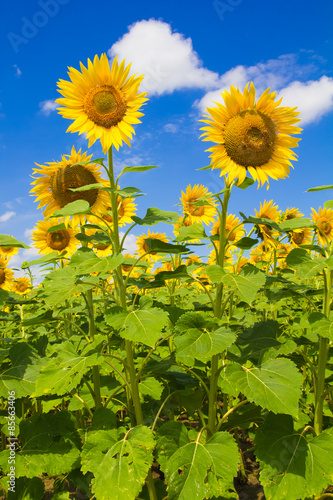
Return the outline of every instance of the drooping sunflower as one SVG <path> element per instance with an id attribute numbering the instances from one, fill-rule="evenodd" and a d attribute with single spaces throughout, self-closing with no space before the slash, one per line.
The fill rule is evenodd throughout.
<path id="1" fill-rule="evenodd" d="M 225 234 L 229 241 L 233 242 L 241 239 L 244 233 L 244 226 L 241 222 L 239 218 L 232 214 L 228 214 L 226 221 L 226 227 Z M 219 235 L 220 231 L 220 223 L 219 219 L 214 221 L 211 232 L 214 235 Z"/>
<path id="2" fill-rule="evenodd" d="M 97 183 L 107 187 L 109 183 L 101 177 L 100 167 L 95 163 L 80 165 L 80 162 L 89 161 L 93 156 L 86 153 L 81 154 L 81 148 L 77 153 L 73 145 L 70 155 L 63 155 L 61 162 L 49 162 L 47 166 L 39 165 L 39 169 L 33 168 L 34 174 L 31 178 L 35 179 L 31 184 L 34 186 L 30 192 L 37 197 L 35 201 L 39 202 L 38 208 L 44 208 L 44 213 L 45 218 L 49 218 L 55 210 L 59 210 L 68 204 L 77 200 L 84 200 L 88 202 L 92 213 L 101 216 L 106 213 L 105 207 L 109 202 L 109 197 L 107 192 L 97 189 L 93 189 L 85 191 L 71 191 L 72 188 L 77 188 Z M 96 218 L 89 215 L 74 215 L 72 219 L 73 226 L 78 226 L 79 222 L 84 223 L 86 218 L 96 223 Z M 36 173 L 41 177 L 35 177 Z"/>
<path id="3" fill-rule="evenodd" d="M 125 225 L 127 223 L 133 223 L 133 220 L 131 218 L 136 212 L 136 204 L 134 203 L 134 199 L 130 198 L 122 198 L 121 196 L 117 196 L 118 220 L 118 224 L 120 227 Z M 113 219 L 112 212 L 112 208 L 110 205 L 110 198 L 106 207 L 107 213 L 101 217 L 108 223 L 112 225 Z"/>
<path id="4" fill-rule="evenodd" d="M 319 207 L 318 213 L 312 208 L 311 218 L 313 222 L 319 228 L 316 230 L 318 242 L 323 246 L 326 246 L 328 242 L 332 241 L 333 237 L 333 210 L 329 208 L 323 208 Z"/>
<path id="5" fill-rule="evenodd" d="M 283 221 L 290 220 L 296 218 L 301 218 L 305 215 L 302 213 L 301 213 L 299 209 L 295 208 L 290 208 L 288 207 L 285 212 L 280 214 L 280 218 L 282 222 Z"/>
<path id="6" fill-rule="evenodd" d="M 211 152 L 211 159 L 212 169 L 220 168 L 220 176 L 228 174 L 228 184 L 237 178 L 239 186 L 245 179 L 247 172 L 258 182 L 258 187 L 266 182 L 269 188 L 269 177 L 276 179 L 283 179 L 288 177 L 292 159 L 297 161 L 297 156 L 290 148 L 296 148 L 300 139 L 292 137 L 291 134 L 299 134 L 302 129 L 294 125 L 301 120 L 297 117 L 300 113 L 296 112 L 296 108 L 280 107 L 282 99 L 275 102 L 277 92 L 270 92 L 268 88 L 255 103 L 255 88 L 253 82 L 246 85 L 243 92 L 233 86 L 230 87 L 230 94 L 227 90 L 221 93 L 225 105 L 216 102 L 217 107 L 207 108 L 209 115 L 203 115 L 208 119 L 200 120 L 209 125 L 202 128 L 204 132 L 202 136 L 204 141 L 211 141 L 218 144 L 206 150 Z"/>
<path id="7" fill-rule="evenodd" d="M 271 261 L 273 252 L 273 248 L 271 245 L 267 244 L 264 241 L 255 247 L 251 249 L 250 254 L 250 263 L 255 264 L 259 262 L 263 262 L 268 263 Z"/>
<path id="8" fill-rule="evenodd" d="M 137 238 L 136 247 L 137 245 L 137 251 L 139 255 L 139 256 L 143 256 L 145 253 L 149 251 L 149 247 L 145 240 L 148 239 L 157 239 L 167 243 L 168 241 L 166 237 L 165 233 L 157 233 L 151 232 L 148 228 L 148 232 L 147 235 L 144 234 L 138 237 Z M 159 259 L 159 257 L 155 252 L 151 252 L 145 256 L 144 259 L 150 261 L 154 261 Z"/>
<path id="9" fill-rule="evenodd" d="M 12 288 L 15 293 L 22 295 L 26 294 L 31 288 L 31 282 L 29 278 L 27 277 L 21 277 L 14 279 Z"/>
<path id="10" fill-rule="evenodd" d="M 100 58 L 96 55 L 92 63 L 88 58 L 88 68 L 80 62 L 81 72 L 70 66 L 68 74 L 71 81 L 62 80 L 58 81 L 59 92 L 63 97 L 55 101 L 64 107 L 57 109 L 63 117 L 75 121 L 68 127 L 67 132 L 73 132 L 86 133 L 89 140 L 89 147 L 99 138 L 105 154 L 113 144 L 118 151 L 123 141 L 130 146 L 130 140 L 135 132 L 132 124 L 141 123 L 139 119 L 143 114 L 138 110 L 147 100 L 146 93 L 138 93 L 143 76 L 134 76 L 128 77 L 131 65 L 125 66 L 125 59 L 118 65 L 117 56 L 114 60 L 111 68 L 105 52 Z"/>
<path id="11" fill-rule="evenodd" d="M 186 218 L 190 224 L 199 223 L 204 223 L 207 225 L 214 221 L 214 217 L 216 214 L 216 203 L 213 198 L 210 197 L 211 193 L 208 192 L 208 188 L 198 184 L 197 184 L 192 187 L 188 185 L 185 194 L 183 191 L 180 200 L 183 206 L 183 210 L 187 217 Z"/>
<path id="12" fill-rule="evenodd" d="M 296 246 L 310 244 L 312 240 L 313 232 L 313 230 L 309 228 L 303 228 L 301 229 L 294 230 L 288 233 L 290 244 L 294 247 L 298 247 Z"/>
<path id="13" fill-rule="evenodd" d="M 14 274 L 12 270 L 6 267 L 7 263 L 5 260 L 0 258 L 0 286 L 3 290 L 10 291 L 12 290 L 13 278 L 13 274 Z"/>
<path id="14" fill-rule="evenodd" d="M 47 232 L 49 229 L 62 223 L 64 221 L 60 219 L 53 219 L 49 220 L 45 219 L 44 221 L 38 221 L 32 233 L 32 237 L 31 238 L 35 247 L 39 249 L 38 253 L 46 255 L 56 250 L 60 254 L 64 251 L 66 251 L 68 256 L 72 255 L 77 249 L 79 242 L 75 237 L 76 232 L 72 227 L 68 227 L 51 232 Z"/>
<path id="15" fill-rule="evenodd" d="M 277 205 L 273 203 L 272 199 L 269 203 L 265 200 L 263 204 L 260 201 L 260 209 L 258 212 L 255 208 L 256 216 L 260 218 L 268 219 L 274 222 L 279 222 L 279 216 L 280 212 Z M 264 241 L 266 245 L 270 244 L 275 245 L 276 243 L 274 237 L 275 233 L 267 226 L 259 223 L 258 228 L 258 234 Z"/>

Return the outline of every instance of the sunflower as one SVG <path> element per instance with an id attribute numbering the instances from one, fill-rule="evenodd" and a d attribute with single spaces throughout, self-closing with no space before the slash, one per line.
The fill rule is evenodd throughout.
<path id="1" fill-rule="evenodd" d="M 13 291 L 18 294 L 22 295 L 27 293 L 31 287 L 31 283 L 29 278 L 25 277 L 20 277 L 15 279 L 14 280 L 13 287 Z"/>
<path id="2" fill-rule="evenodd" d="M 198 184 L 195 184 L 192 189 L 191 185 L 187 186 L 186 193 L 182 192 L 181 201 L 183 206 L 183 210 L 186 215 L 186 219 L 191 224 L 203 222 L 207 225 L 214 221 L 214 217 L 216 214 L 215 202 L 208 191 L 208 188 Z"/>
<path id="3" fill-rule="evenodd" d="M 229 241 L 233 242 L 241 239 L 244 233 L 244 227 L 239 218 L 234 215 L 228 214 L 226 221 L 226 227 L 225 234 Z M 214 221 L 211 232 L 214 235 L 219 235 L 220 231 L 220 223 L 219 219 Z"/>
<path id="4" fill-rule="evenodd" d="M 274 222 L 278 222 L 280 213 L 278 210 L 278 206 L 274 204 L 272 199 L 269 203 L 265 200 L 263 204 L 260 201 L 260 208 L 259 213 L 255 208 L 256 216 L 259 218 L 268 219 Z M 269 243 L 275 245 L 274 234 L 271 229 L 267 226 L 259 223 L 257 232 L 259 236 L 263 239 L 266 245 Z"/>
<path id="5" fill-rule="evenodd" d="M 113 251 L 112 244 L 108 245 L 96 244 L 94 242 L 93 247 L 94 249 L 98 257 L 103 257 L 111 255 L 112 255 Z"/>
<path id="6" fill-rule="evenodd" d="M 227 174 L 229 183 L 238 178 L 238 185 L 242 183 L 245 179 L 247 172 L 258 182 L 258 187 L 266 182 L 269 188 L 269 177 L 276 179 L 285 179 L 288 175 L 292 160 L 297 160 L 297 156 L 290 148 L 296 148 L 300 139 L 294 138 L 289 134 L 298 134 L 303 130 L 294 125 L 299 122 L 297 108 L 279 107 L 282 100 L 275 102 L 276 92 L 270 93 L 268 88 L 255 104 L 255 87 L 251 81 L 250 88 L 246 85 L 243 92 L 233 86 L 230 87 L 230 94 L 227 90 L 221 94 L 225 104 L 216 103 L 217 107 L 207 108 L 209 115 L 204 115 L 205 120 L 200 120 L 209 125 L 202 128 L 204 141 L 211 141 L 218 144 L 206 150 L 211 152 L 211 159 L 212 169 L 219 168 L 222 176 Z"/>
<path id="7" fill-rule="evenodd" d="M 167 243 L 168 241 L 166 237 L 165 233 L 156 233 L 150 232 L 149 228 L 148 230 L 148 234 L 146 235 L 144 234 L 138 237 L 136 243 L 138 251 L 139 256 L 143 256 L 146 252 L 149 252 L 149 247 L 145 240 L 148 239 L 157 239 Z M 155 252 L 151 252 L 145 256 L 145 260 L 151 261 L 154 260 L 158 260 L 159 257 L 157 256 Z"/>
<path id="8" fill-rule="evenodd" d="M 42 221 L 38 221 L 35 228 L 32 232 L 32 237 L 33 245 L 37 248 L 39 253 L 46 255 L 56 250 L 60 255 L 63 251 L 67 251 L 67 255 L 72 255 L 77 249 L 79 242 L 75 237 L 76 232 L 73 228 L 69 227 L 49 232 L 48 231 L 49 229 L 62 223 L 63 219 L 57 219 L 47 220 Z"/>
<path id="9" fill-rule="evenodd" d="M 123 226 L 127 223 L 133 223 L 132 217 L 136 212 L 136 204 L 134 203 L 134 199 L 130 198 L 123 198 L 120 196 L 117 197 L 118 221 L 118 225 Z M 107 214 L 103 215 L 102 217 L 107 223 L 112 224 L 113 220 L 112 212 L 112 208 L 110 205 L 110 199 L 106 207 Z"/>
<path id="10" fill-rule="evenodd" d="M 267 263 L 271 261 L 272 256 L 273 248 L 272 246 L 264 242 L 262 242 L 250 251 L 250 263 L 255 264 L 259 262 L 263 262 Z"/>
<path id="11" fill-rule="evenodd" d="M 39 201 L 38 208 L 45 208 L 43 213 L 45 218 L 49 218 L 55 210 L 60 210 L 69 203 L 79 200 L 84 200 L 88 202 L 92 213 L 100 216 L 106 212 L 105 207 L 109 202 L 109 197 L 107 192 L 97 189 L 75 192 L 70 189 L 97 183 L 108 186 L 108 182 L 101 178 L 100 166 L 95 163 L 80 165 L 81 162 L 89 161 L 93 156 L 86 153 L 81 154 L 81 148 L 77 153 L 73 145 L 70 155 L 63 155 L 61 162 L 50 162 L 46 166 L 38 165 L 40 169 L 33 169 L 35 175 L 38 174 L 42 177 L 31 176 L 35 179 L 31 184 L 34 186 L 31 190 L 32 195 L 37 196 L 35 201 Z M 92 216 L 74 215 L 72 219 L 73 226 L 78 226 L 79 222 L 84 223 L 86 218 L 91 221 Z"/>
<path id="12" fill-rule="evenodd" d="M 12 290 L 13 278 L 13 271 L 7 268 L 6 266 L 6 262 L 2 259 L 0 259 L 0 286 L 3 290 L 10 291 Z"/>
<path id="13" fill-rule="evenodd" d="M 301 218 L 305 215 L 302 213 L 301 213 L 299 209 L 295 208 L 290 208 L 288 207 L 285 212 L 280 214 L 280 220 L 283 221 L 290 220 L 296 218 Z"/>
<path id="14" fill-rule="evenodd" d="M 5 259 L 9 259 L 13 256 L 17 254 L 19 252 L 19 248 L 17 247 L 4 246 L 0 246 L 0 257 L 2 257 Z"/>
<path id="15" fill-rule="evenodd" d="M 310 244 L 312 240 L 313 233 L 312 229 L 308 228 L 302 228 L 304 229 L 300 229 L 294 230 L 288 233 L 290 244 L 294 247 L 298 247 L 296 246 Z"/>
<path id="16" fill-rule="evenodd" d="M 313 222 L 318 228 L 316 232 L 318 241 L 322 246 L 326 246 L 328 242 L 332 241 L 333 237 L 333 210 L 329 208 L 323 208 L 319 207 L 318 213 L 312 208 L 311 218 Z"/>
<path id="17" fill-rule="evenodd" d="M 111 69 L 106 53 L 103 53 L 100 58 L 96 55 L 92 63 L 88 58 L 88 69 L 80 62 L 81 72 L 73 68 L 69 68 L 68 74 L 71 81 L 62 80 L 58 81 L 59 92 L 64 98 L 58 98 L 56 102 L 65 107 L 58 108 L 59 113 L 64 117 L 75 121 L 68 127 L 67 132 L 73 132 L 86 133 L 89 140 L 89 147 L 99 138 L 105 154 L 113 144 L 118 150 L 124 140 L 130 147 L 130 140 L 135 132 L 132 124 L 141 123 L 139 117 L 144 115 L 138 110 L 149 99 L 145 97 L 147 93 L 138 93 L 139 86 L 144 76 L 134 76 L 128 77 L 131 65 L 125 66 L 125 59 L 119 66 L 115 56 Z"/>

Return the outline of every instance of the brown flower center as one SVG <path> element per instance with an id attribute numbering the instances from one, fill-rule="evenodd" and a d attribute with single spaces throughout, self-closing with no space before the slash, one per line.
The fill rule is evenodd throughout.
<path id="1" fill-rule="evenodd" d="M 1 252 L 5 254 L 8 253 L 10 253 L 13 249 L 13 247 L 9 247 L 7 246 L 5 247 L 0 247 Z"/>
<path id="2" fill-rule="evenodd" d="M 97 182 L 95 177 L 91 171 L 82 165 L 73 165 L 67 165 L 66 167 L 62 168 L 55 172 L 51 179 L 51 191 L 54 198 L 62 209 L 66 204 L 79 200 L 87 200 L 90 206 L 93 206 L 97 199 L 98 193 L 98 189 L 94 189 L 81 192 L 76 192 L 70 191 L 70 188 L 77 188 L 96 183 Z"/>
<path id="3" fill-rule="evenodd" d="M 48 246 L 53 250 L 61 251 L 67 248 L 68 245 L 70 241 L 70 235 L 68 231 L 66 230 L 58 230 L 60 231 L 55 231 L 47 234 L 46 237 L 46 241 Z"/>
<path id="4" fill-rule="evenodd" d="M 122 202 L 122 199 L 119 195 L 117 199 L 118 211 L 118 220 L 120 220 L 124 215 L 125 210 Z M 107 222 L 112 223 L 113 221 L 113 216 L 111 215 L 103 215 L 102 218 Z M 112 207 L 107 207 L 107 211 L 112 211 Z"/>
<path id="5" fill-rule="evenodd" d="M 331 223 L 328 221 L 324 221 L 322 222 L 321 222 L 319 226 L 322 231 L 326 234 L 329 234 L 331 229 Z"/>
<path id="6" fill-rule="evenodd" d="M 200 217 L 200 216 L 204 215 L 205 211 L 205 207 L 204 205 L 200 206 L 196 206 L 193 204 L 199 201 L 195 198 L 193 198 L 189 200 L 186 205 L 187 211 L 190 214 L 194 216 Z"/>
<path id="7" fill-rule="evenodd" d="M 29 284 L 24 282 L 20 282 L 18 280 L 15 285 L 16 285 L 16 288 L 17 292 L 22 293 L 23 293 L 29 288 Z"/>
<path id="8" fill-rule="evenodd" d="M 2 285 L 5 281 L 5 272 L 4 270 L 0 268 L 0 285 Z"/>
<path id="9" fill-rule="evenodd" d="M 275 125 L 271 118 L 259 111 L 253 110 L 244 110 L 239 113 L 228 120 L 223 133 L 225 148 L 229 157 L 237 164 L 246 167 L 258 167 L 268 162 L 272 155 L 276 138 Z"/>
<path id="10" fill-rule="evenodd" d="M 302 232 L 293 232 L 292 235 L 292 241 L 297 245 L 301 245 L 303 242 L 305 235 L 304 231 L 300 231 Z"/>
<path id="11" fill-rule="evenodd" d="M 111 85 L 103 85 L 95 87 L 89 91 L 85 98 L 84 108 L 89 119 L 95 123 L 95 124 L 108 129 L 118 124 L 122 120 L 125 115 L 127 107 L 127 104 L 120 92 L 116 88 Z"/>

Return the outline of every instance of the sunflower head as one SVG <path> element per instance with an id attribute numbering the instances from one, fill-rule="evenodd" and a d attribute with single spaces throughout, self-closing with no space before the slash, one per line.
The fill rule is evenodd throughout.
<path id="1" fill-rule="evenodd" d="M 138 255 L 142 256 L 147 252 L 149 252 L 149 247 L 146 241 L 144 240 L 149 239 L 157 239 L 167 243 L 168 241 L 166 237 L 165 233 L 157 233 L 151 232 L 150 232 L 149 228 L 148 231 L 147 235 L 144 234 L 138 237 L 136 242 Z M 155 252 L 150 252 L 149 254 L 145 255 L 144 260 L 150 261 L 154 261 L 159 259 L 158 254 L 157 256 Z"/>
<path id="2" fill-rule="evenodd" d="M 259 218 L 268 219 L 274 222 L 278 222 L 280 213 L 278 209 L 278 206 L 274 204 L 272 199 L 269 203 L 265 200 L 263 204 L 260 201 L 260 209 L 258 212 L 255 208 L 256 216 Z M 267 247 L 270 244 L 274 246 L 275 244 L 274 233 L 270 227 L 263 224 L 259 224 L 257 229 L 257 233 L 260 238 L 263 239 Z"/>
<path id="3" fill-rule="evenodd" d="M 134 203 L 134 199 L 130 198 L 122 198 L 121 196 L 117 196 L 118 222 L 119 226 L 123 226 L 127 223 L 134 223 L 131 217 L 135 215 L 136 211 L 136 204 Z M 107 213 L 104 215 L 102 215 L 103 220 L 109 224 L 113 224 L 112 208 L 110 205 L 110 201 L 109 199 L 108 204 L 105 208 Z"/>
<path id="4" fill-rule="evenodd" d="M 53 227 L 58 226 L 63 223 L 63 219 L 52 219 L 48 220 L 46 219 L 43 221 L 38 221 L 32 233 L 32 237 L 33 245 L 37 248 L 39 253 L 46 255 L 54 251 L 57 251 L 59 255 L 66 250 L 68 256 L 72 255 L 77 249 L 79 242 L 75 237 L 76 231 L 71 227 L 64 227 L 61 229 L 50 231 Z"/>
<path id="5" fill-rule="evenodd" d="M 318 214 L 312 207 L 312 212 L 311 217 L 313 222 L 317 227 L 316 234 L 317 232 L 317 238 L 320 245 L 325 246 L 333 239 L 333 210 L 329 208 L 323 208 L 319 207 Z"/>
<path id="6" fill-rule="evenodd" d="M 60 210 L 69 203 L 79 200 L 86 200 L 89 204 L 91 213 L 101 216 L 106 213 L 105 207 L 109 201 L 109 197 L 106 192 L 98 189 L 94 189 L 83 191 L 72 191 L 72 189 L 98 183 L 108 187 L 108 182 L 101 178 L 100 167 L 94 163 L 82 165 L 81 162 L 89 161 L 92 158 L 85 153 L 81 154 L 81 150 L 76 152 L 74 145 L 69 156 L 64 154 L 61 161 L 48 163 L 47 166 L 38 165 L 39 169 L 33 169 L 34 172 L 31 193 L 39 203 L 38 208 L 45 208 L 43 213 L 46 218 L 51 216 L 55 210 Z M 73 226 L 77 226 L 80 222 L 84 223 L 86 218 L 90 220 L 95 217 L 88 215 L 75 215 L 72 219 Z"/>
<path id="7" fill-rule="evenodd" d="M 270 93 L 268 88 L 255 103 L 255 88 L 252 82 L 246 85 L 243 93 L 237 88 L 230 86 L 230 92 L 226 91 L 221 93 L 225 105 L 217 104 L 217 107 L 207 108 L 208 113 L 202 121 L 208 125 L 203 128 L 202 140 L 215 142 L 217 145 L 210 148 L 212 169 L 217 168 L 221 170 L 221 176 L 228 175 L 228 184 L 238 178 L 238 185 L 243 182 L 248 171 L 258 183 L 258 187 L 266 183 L 269 187 L 269 177 L 276 179 L 286 178 L 292 165 L 290 160 L 297 160 L 296 155 L 290 148 L 297 147 L 299 139 L 294 138 L 289 134 L 300 134 L 301 128 L 293 126 L 300 121 L 296 108 L 280 107 L 281 99 L 275 103 L 276 92 Z"/>
<path id="8" fill-rule="evenodd" d="M 232 214 L 228 214 L 226 219 L 226 223 L 225 234 L 229 242 L 235 242 L 242 238 L 244 231 L 244 226 L 241 222 L 239 218 Z M 219 219 L 214 221 L 211 232 L 214 235 L 219 235 L 220 231 L 220 223 Z"/>
<path id="9" fill-rule="evenodd" d="M 139 118 L 144 115 L 138 110 L 147 100 L 146 93 L 139 93 L 139 86 L 144 76 L 132 76 L 128 78 L 131 65 L 125 66 L 125 60 L 119 65 L 116 56 L 111 68 L 106 54 L 102 54 L 100 58 L 96 55 L 92 63 L 88 58 L 88 68 L 80 62 L 81 72 L 73 68 L 69 68 L 68 74 L 71 81 L 60 80 L 58 83 L 59 91 L 63 97 L 56 100 L 62 107 L 58 108 L 59 113 L 65 118 L 74 120 L 67 130 L 73 132 L 86 133 L 89 143 L 89 148 L 99 138 L 105 154 L 113 144 L 118 150 L 124 140 L 130 147 L 130 140 L 135 132 L 132 124 L 140 123 Z"/>
<path id="10" fill-rule="evenodd" d="M 25 277 L 21 277 L 16 279 L 15 279 L 13 283 L 13 291 L 18 294 L 22 295 L 27 293 L 31 288 L 31 283 L 29 278 Z"/>
<path id="11" fill-rule="evenodd" d="M 13 271 L 9 269 L 5 266 L 1 267 L 2 262 L 0 259 L 0 286 L 3 290 L 10 291 L 12 290 L 13 280 Z"/>
<path id="12" fill-rule="evenodd" d="M 189 225 L 196 223 L 204 223 L 209 225 L 209 223 L 214 221 L 214 217 L 216 213 L 216 203 L 208 191 L 208 188 L 198 184 L 191 187 L 191 185 L 187 186 L 186 192 L 182 191 L 182 195 L 180 199 L 183 207 L 183 210 Z"/>

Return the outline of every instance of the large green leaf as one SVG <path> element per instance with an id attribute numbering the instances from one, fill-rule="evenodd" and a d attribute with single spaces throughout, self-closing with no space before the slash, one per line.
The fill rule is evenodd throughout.
<path id="1" fill-rule="evenodd" d="M 121 330 L 120 334 L 123 338 L 134 341 L 143 343 L 151 347 L 153 347 L 157 341 L 162 335 L 162 331 L 168 320 L 168 313 L 157 308 L 152 308 L 145 310 L 134 310 L 130 312 L 125 311 L 113 314 L 107 314 L 105 319 L 113 328 Z"/>
<path id="2" fill-rule="evenodd" d="M 235 341 L 237 335 L 228 328 L 221 327 L 212 332 L 207 330 L 202 331 L 196 328 L 189 328 L 184 334 L 175 336 L 174 341 L 176 348 L 176 358 L 181 362 L 189 366 L 193 366 L 195 362 L 194 360 L 197 359 L 203 362 L 207 362 L 214 355 L 222 352 L 225 350 Z"/>
<path id="3" fill-rule="evenodd" d="M 314 312 L 309 315 L 308 320 L 311 326 L 311 329 L 318 335 L 328 338 L 333 342 L 333 321 L 325 316 L 325 315 L 319 312 Z"/>
<path id="4" fill-rule="evenodd" d="M 197 223 L 190 226 L 186 226 L 180 227 L 178 236 L 175 239 L 176 242 L 180 242 L 189 241 L 196 239 L 208 239 L 208 237 L 205 232 L 204 228 L 202 224 Z"/>
<path id="5" fill-rule="evenodd" d="M 95 477 L 92 482 L 92 491 L 98 500 L 133 500 L 139 495 L 153 460 L 154 439 L 151 430 L 144 426 L 140 425 L 128 431 L 124 438 L 118 439 L 116 430 L 110 431 L 97 431 L 89 434 L 82 450 L 82 469 L 83 473 L 91 471 Z"/>
<path id="6" fill-rule="evenodd" d="M 314 227 L 313 223 L 312 223 L 311 219 L 307 218 L 297 218 L 299 217 L 291 219 L 281 222 L 279 225 L 280 229 L 284 232 L 292 231 L 297 229 L 310 228 Z"/>
<path id="7" fill-rule="evenodd" d="M 159 209 L 154 207 L 150 207 L 152 208 L 148 208 L 145 217 L 142 219 L 136 216 L 133 216 L 132 219 L 135 222 L 140 225 L 150 225 L 148 226 L 154 225 L 160 222 L 168 223 L 173 224 L 179 219 L 179 215 L 177 212 L 165 211 Z"/>
<path id="8" fill-rule="evenodd" d="M 298 401 L 301 396 L 302 376 L 297 369 L 296 365 L 289 359 L 278 358 L 269 360 L 264 363 L 259 367 L 248 368 L 235 363 L 228 365 L 225 371 L 225 377 L 229 384 L 239 392 L 243 393 L 249 400 L 275 413 L 283 413 L 292 415 L 298 418 Z"/>
<path id="9" fill-rule="evenodd" d="M 175 441 L 167 437 L 160 438 L 158 443 L 159 447 L 165 455 L 164 462 L 165 466 L 164 470 L 169 493 L 168 500 L 202 500 L 208 498 L 221 496 L 232 484 L 233 478 L 237 473 L 239 456 L 237 446 L 231 435 L 226 432 L 217 432 L 206 444 L 200 441 L 188 442 L 178 448 L 177 440 L 180 446 L 184 441 L 189 440 L 183 433 L 179 433 L 178 429 L 167 429 L 176 431 Z"/>
<path id="10" fill-rule="evenodd" d="M 225 274 L 222 279 L 222 282 L 226 285 L 232 290 L 234 290 L 240 299 L 250 304 L 253 300 L 257 292 L 264 284 L 266 279 L 264 274 L 257 269 L 252 266 L 246 266 L 239 275 L 235 274 Z"/>
<path id="11" fill-rule="evenodd" d="M 77 354 L 75 349 L 71 342 L 67 341 L 55 346 L 53 350 L 55 355 L 49 358 L 49 362 L 41 371 L 37 380 L 35 392 L 33 394 L 34 397 L 43 396 L 49 394 L 53 394 L 62 395 L 67 393 L 78 386 L 84 376 L 91 367 L 100 364 L 104 360 L 102 356 L 95 352 L 85 356 Z"/>
<path id="12" fill-rule="evenodd" d="M 30 418 L 20 422 L 20 437 L 21 447 L 20 451 L 16 451 L 15 462 L 15 467 L 16 477 L 25 476 L 29 478 L 35 477 L 45 473 L 53 476 L 66 473 L 79 465 L 79 455 L 80 439 L 75 427 L 74 421 L 69 412 L 59 412 L 40 415 L 36 413 Z M 6 472 L 9 468 L 8 457 L 9 451 L 4 451 L 0 453 L 0 468 Z"/>
<path id="13" fill-rule="evenodd" d="M 31 248 L 22 242 L 17 240 L 13 237 L 8 235 L 0 234 L 0 246 L 5 247 L 15 247 L 29 249 L 27 248 Z"/>
<path id="14" fill-rule="evenodd" d="M 69 203 L 62 208 L 62 209 L 54 211 L 51 217 L 61 217 L 77 215 L 86 214 L 90 213 L 90 206 L 88 201 L 84 200 L 76 200 L 76 201 Z"/>
<path id="15" fill-rule="evenodd" d="M 165 242 L 161 240 L 156 239 L 146 238 L 145 241 L 149 248 L 150 252 L 155 253 L 178 254 L 182 254 L 189 253 L 190 249 L 187 248 L 183 245 L 176 245 Z"/>
<path id="16" fill-rule="evenodd" d="M 256 433 L 255 441 L 256 445 L 255 452 L 261 466 L 260 481 L 264 488 L 266 498 L 277 500 L 283 499 L 294 500 L 309 498 L 313 495 L 318 495 L 332 482 L 333 472 L 333 436 L 331 431 L 326 431 L 315 437 L 310 433 L 302 434 L 294 430 L 292 417 L 285 415 L 275 415 L 269 414 L 263 424 Z"/>
<path id="17" fill-rule="evenodd" d="M 296 274 L 300 277 L 307 279 L 311 278 L 320 272 L 325 268 L 326 264 L 326 259 L 319 257 L 311 257 L 309 252 L 302 248 L 296 248 L 291 251 L 288 255 L 286 259 L 287 264 L 291 267 L 296 269 Z"/>
<path id="18" fill-rule="evenodd" d="M 137 172 L 146 171 L 160 167 L 154 165 L 150 165 L 148 166 L 134 166 L 136 167 L 128 166 L 126 167 L 122 170 L 121 175 L 127 172 Z"/>

